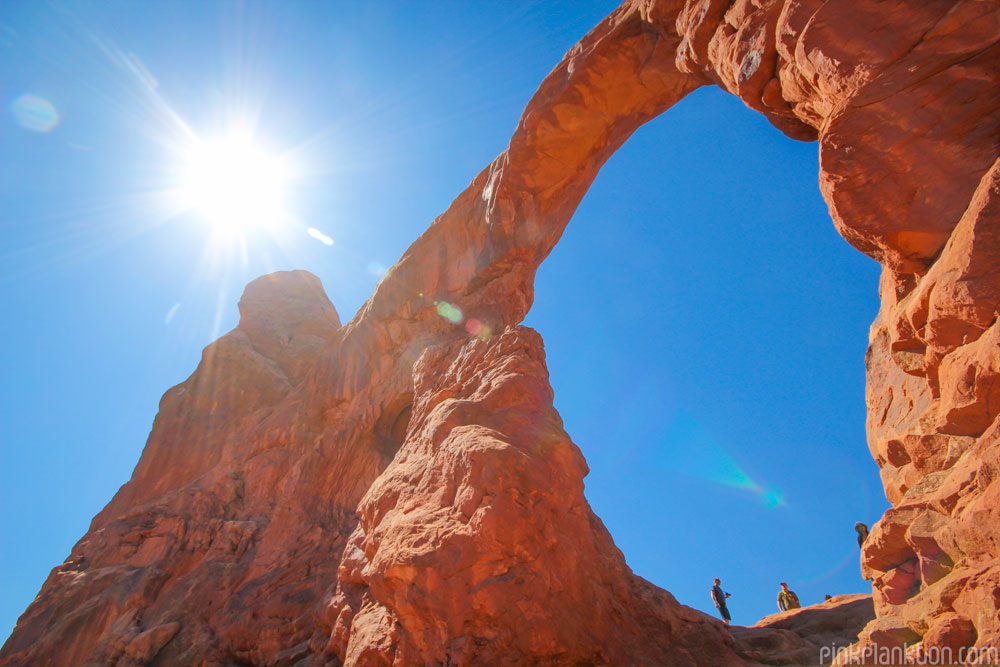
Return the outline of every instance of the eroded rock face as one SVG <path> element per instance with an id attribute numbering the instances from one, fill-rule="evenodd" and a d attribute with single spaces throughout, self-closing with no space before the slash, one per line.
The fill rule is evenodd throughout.
<path id="1" fill-rule="evenodd" d="M 956 657 L 961 648 L 1000 649 L 1000 446 L 1000 326 L 997 322 L 1000 280 L 1000 165 L 998 160 L 983 176 L 969 204 L 936 261 L 925 274 L 899 275 L 887 268 L 881 281 L 882 309 L 872 328 L 868 360 L 869 444 L 881 470 L 887 496 L 894 505 L 874 528 L 863 549 L 863 572 L 872 580 L 878 620 L 863 638 L 874 647 L 894 647 L 922 639 L 923 649 L 949 649 Z"/>
<path id="2" fill-rule="evenodd" d="M 533 330 L 514 326 L 486 340 L 456 341 L 427 348 L 414 368 L 414 406 L 405 443 L 359 503 L 360 520 L 345 549 L 337 588 L 324 611 L 317 648 L 355 665 L 383 661 L 399 664 L 436 664 L 447 658 L 455 664 L 613 663 L 634 652 L 633 646 L 644 642 L 643 657 L 663 665 L 672 661 L 740 664 L 728 636 L 713 619 L 677 604 L 669 594 L 632 575 L 604 527 L 590 509 L 583 495 L 584 460 L 553 407 L 541 339 Z"/>
<path id="3" fill-rule="evenodd" d="M 866 594 L 839 595 L 826 602 L 770 615 L 748 628 L 736 627 L 732 629 L 734 635 L 746 649 L 747 656 L 771 665 L 812 665 L 829 664 L 839 650 L 854 644 L 860 631 L 875 618 L 872 596 Z"/>
<path id="4" fill-rule="evenodd" d="M 846 0 L 636 0 L 627 2 L 580 41 L 544 81 L 525 111 L 507 150 L 482 172 L 391 269 L 356 318 L 343 327 L 316 279 L 303 271 L 266 276 L 247 286 L 238 327 L 209 346 L 193 376 L 167 392 L 133 477 L 98 516 L 65 563 L 56 567 L 0 652 L 0 664 L 777 664 L 817 648 L 810 627 L 847 628 L 859 619 L 838 608 L 797 629 L 774 624 L 740 636 L 633 575 L 582 494 L 586 465 L 554 411 L 540 338 L 518 324 L 531 306 L 533 277 L 605 160 L 641 125 L 699 86 L 714 83 L 734 93 L 793 138 L 820 141 L 820 185 L 838 229 L 850 243 L 883 263 L 882 309 L 873 327 L 868 359 L 869 443 L 893 507 L 874 528 L 862 554 L 863 571 L 873 579 L 875 617 L 860 634 L 859 650 L 922 641 L 920 648 L 1000 647 L 1000 326 L 996 321 L 999 296 L 1000 9 L 994 0 L 866 1 Z"/>

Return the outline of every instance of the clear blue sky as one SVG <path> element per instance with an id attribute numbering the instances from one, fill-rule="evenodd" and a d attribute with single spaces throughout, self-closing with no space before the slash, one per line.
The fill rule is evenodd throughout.
<path id="1" fill-rule="evenodd" d="M 317 273 L 344 321 L 352 317 L 390 265 L 487 163 L 503 150 L 526 102 L 567 49 L 616 6 L 616 2 L 396 2 L 368 3 L 34 2 L 17 0 L 0 4 L 0 298 L 4 304 L 0 414 L 0 636 L 6 637 L 18 616 L 138 461 L 162 392 L 190 375 L 205 344 L 237 323 L 237 300 L 246 282 L 271 270 L 302 268 Z M 544 336 L 557 408 L 591 466 L 586 495 L 636 572 L 672 592 L 680 601 L 711 613 L 710 579 L 721 576 L 736 624 L 749 624 L 774 610 L 779 581 L 787 580 L 806 605 L 830 594 L 868 591 L 859 574 L 853 522 L 875 522 L 887 505 L 864 438 L 864 358 L 869 324 L 877 312 L 877 266 L 837 236 L 817 188 L 817 146 L 790 141 L 732 96 L 705 88 L 639 131 L 607 164 L 538 277 L 535 306 L 525 321 Z M 208 140 L 236 119 L 253 122 L 259 143 L 298 166 L 285 200 L 290 220 L 278 231 L 247 231 L 245 246 L 215 239 L 202 214 L 169 209 L 163 192 L 177 175 L 179 127 Z M 331 247 L 306 232 L 311 226 L 334 241 Z"/>

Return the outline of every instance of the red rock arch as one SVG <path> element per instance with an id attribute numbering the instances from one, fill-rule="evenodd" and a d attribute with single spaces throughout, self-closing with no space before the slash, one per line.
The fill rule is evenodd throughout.
<path id="1" fill-rule="evenodd" d="M 693 0 L 627 2 L 570 51 L 532 98 L 506 151 L 484 170 L 391 269 L 357 317 L 342 327 L 314 277 L 299 272 L 261 278 L 246 288 L 239 327 L 209 346 L 192 378 L 167 392 L 137 470 L 43 587 L 0 653 L 0 664 L 54 663 L 345 664 L 745 664 L 816 647 L 737 641 L 718 624 L 635 576 L 582 496 L 586 465 L 554 411 L 539 337 L 518 324 L 531 306 L 534 270 L 550 251 L 602 164 L 637 128 L 701 85 L 718 83 L 796 139 L 819 139 L 821 187 L 837 228 L 853 245 L 883 263 L 882 302 L 868 355 L 869 442 L 893 507 L 876 526 L 863 552 L 863 568 L 873 579 L 877 617 L 861 635 L 861 646 L 891 646 L 920 639 L 929 646 L 1000 647 L 998 540 L 1000 479 L 1000 328 L 997 324 L 1000 140 L 1000 11 L 994 1 Z M 492 332 L 475 338 L 438 315 L 439 303 L 456 304 Z"/>

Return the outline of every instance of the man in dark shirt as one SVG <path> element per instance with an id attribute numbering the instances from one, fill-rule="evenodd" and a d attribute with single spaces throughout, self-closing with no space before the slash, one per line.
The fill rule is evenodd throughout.
<path id="1" fill-rule="evenodd" d="M 714 585 L 711 590 L 711 594 L 713 601 L 726 625 L 730 624 L 731 616 L 728 610 L 726 600 L 731 595 L 721 589 L 721 582 L 719 578 L 714 578 Z"/>

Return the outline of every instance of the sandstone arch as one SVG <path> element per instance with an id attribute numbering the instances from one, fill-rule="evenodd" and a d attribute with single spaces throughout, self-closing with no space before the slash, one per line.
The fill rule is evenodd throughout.
<path id="1" fill-rule="evenodd" d="M 1000 9 L 994 1 L 699 0 L 666 2 L 629 0 L 570 51 L 528 105 L 506 152 L 486 168 L 395 264 L 355 319 L 341 327 L 316 278 L 301 272 L 264 277 L 247 286 L 238 328 L 209 346 L 192 378 L 165 394 L 147 447 L 133 475 L 45 584 L 0 654 L 0 663 L 318 664 L 535 663 L 574 664 L 737 664 L 781 658 L 736 640 L 719 625 L 633 575 L 582 495 L 585 463 L 553 410 L 539 337 L 518 324 L 530 308 L 534 271 L 556 242 L 600 166 L 633 131 L 699 86 L 714 83 L 732 92 L 793 138 L 820 141 L 821 188 L 839 232 L 883 264 L 882 302 L 868 355 L 869 442 L 893 507 L 876 527 L 863 552 L 863 567 L 873 577 L 877 617 L 861 636 L 862 645 L 889 646 L 922 638 L 930 645 L 1000 647 L 998 538 L 1000 479 L 1000 329 L 999 325 L 1000 149 Z M 440 316 L 434 302 L 454 304 L 491 331 L 476 338 Z M 397 423 L 410 411 L 405 435 Z"/>

